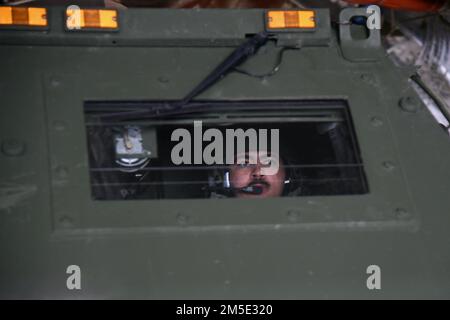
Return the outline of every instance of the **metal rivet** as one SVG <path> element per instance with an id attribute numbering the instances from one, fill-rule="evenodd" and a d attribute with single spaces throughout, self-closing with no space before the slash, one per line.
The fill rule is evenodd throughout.
<path id="1" fill-rule="evenodd" d="M 396 218 L 400 220 L 406 220 L 411 218 L 411 213 L 406 210 L 407 209 L 401 208 L 396 208 L 395 211 Z"/>
<path id="2" fill-rule="evenodd" d="M 367 82 L 372 82 L 374 79 L 372 75 L 367 73 L 364 73 L 360 75 L 360 79 Z"/>
<path id="3" fill-rule="evenodd" d="M 59 218 L 59 224 L 61 227 L 65 227 L 65 228 L 73 226 L 73 220 L 68 216 L 64 215 Z"/>
<path id="4" fill-rule="evenodd" d="M 371 74 L 367 73 L 363 73 L 360 75 L 360 79 L 366 83 L 370 85 L 375 85 L 377 82 L 376 78 Z"/>
<path id="5" fill-rule="evenodd" d="M 297 210 L 289 210 L 287 213 L 287 217 L 289 221 L 294 222 L 296 222 L 298 219 L 300 215 L 300 212 Z"/>
<path id="6" fill-rule="evenodd" d="M 158 81 L 161 83 L 167 83 L 169 82 L 169 78 L 168 78 L 164 76 L 160 76 L 159 78 L 158 76 Z"/>
<path id="7" fill-rule="evenodd" d="M 53 124 L 54 129 L 58 131 L 62 131 L 66 129 L 66 123 L 63 121 L 54 121 Z"/>
<path id="8" fill-rule="evenodd" d="M 59 86 L 60 85 L 60 81 L 56 78 L 52 78 L 50 81 L 51 85 L 55 87 Z"/>
<path id="9" fill-rule="evenodd" d="M 372 126 L 377 127 L 379 127 L 383 125 L 383 121 L 378 117 L 372 117 L 370 121 Z"/>
<path id="10" fill-rule="evenodd" d="M 24 154 L 25 152 L 25 143 L 21 141 L 13 139 L 9 139 L 11 140 L 6 140 L 2 142 L 2 144 L 1 148 L 3 153 L 7 156 L 20 156 Z"/>
<path id="11" fill-rule="evenodd" d="M 410 96 L 406 96 L 406 97 L 401 98 L 399 102 L 399 106 L 400 106 L 402 110 L 407 112 L 414 113 L 418 111 L 420 104 L 419 106 L 419 101 L 415 98 Z"/>
<path id="12" fill-rule="evenodd" d="M 189 217 L 182 214 L 178 214 L 176 218 L 178 223 L 182 225 L 184 225 L 188 223 Z"/>
<path id="13" fill-rule="evenodd" d="M 387 170 L 388 171 L 392 171 L 395 167 L 394 163 L 393 163 L 390 161 L 386 161 L 382 163 L 383 168 Z"/>
<path id="14" fill-rule="evenodd" d="M 57 166 L 55 169 L 55 171 L 57 175 L 60 179 L 66 179 L 68 177 L 69 173 L 69 171 L 67 167 L 63 166 Z"/>

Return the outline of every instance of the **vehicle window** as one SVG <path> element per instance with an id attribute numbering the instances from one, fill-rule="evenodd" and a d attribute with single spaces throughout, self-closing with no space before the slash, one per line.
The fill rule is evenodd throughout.
<path id="1" fill-rule="evenodd" d="M 342 102 L 338 104 L 294 102 L 202 102 L 175 114 L 159 115 L 154 112 L 157 103 L 147 102 L 132 103 L 118 102 L 85 102 L 85 114 L 92 197 L 97 200 L 200 198 L 253 198 L 285 196 L 290 197 L 321 195 L 347 195 L 368 193 L 368 187 L 356 138 L 348 109 Z"/>

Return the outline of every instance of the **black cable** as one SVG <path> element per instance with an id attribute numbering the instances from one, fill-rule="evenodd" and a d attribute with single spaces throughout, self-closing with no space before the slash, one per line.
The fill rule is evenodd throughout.
<path id="1" fill-rule="evenodd" d="M 180 101 L 171 105 L 171 109 L 180 109 L 187 104 L 193 99 L 209 88 L 224 77 L 231 70 L 242 63 L 257 52 L 259 48 L 265 44 L 269 38 L 269 34 L 264 31 L 254 35 L 238 47 L 224 60 L 205 78 Z"/>
<path id="2" fill-rule="evenodd" d="M 276 63 L 272 70 L 267 73 L 263 74 L 255 74 L 245 70 L 237 68 L 234 68 L 233 71 L 252 77 L 260 79 L 264 79 L 272 76 L 278 72 L 281 66 L 283 60 L 284 52 L 288 50 L 299 50 L 299 48 L 293 47 L 283 47 L 283 48 L 279 50 L 277 57 Z"/>

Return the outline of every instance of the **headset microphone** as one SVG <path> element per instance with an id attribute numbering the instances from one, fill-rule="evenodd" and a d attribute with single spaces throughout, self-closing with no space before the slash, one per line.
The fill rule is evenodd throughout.
<path id="1" fill-rule="evenodd" d="M 263 192 L 263 188 L 260 186 L 246 186 L 248 187 L 240 188 L 239 188 L 234 189 L 243 193 L 250 194 L 258 195 L 262 193 Z"/>

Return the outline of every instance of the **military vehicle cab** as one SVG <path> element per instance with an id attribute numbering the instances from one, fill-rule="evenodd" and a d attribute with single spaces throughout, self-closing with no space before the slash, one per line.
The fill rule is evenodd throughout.
<path id="1" fill-rule="evenodd" d="M 118 9 L 75 6 L 34 7 L 31 3 L 24 6 L 0 6 L 0 144 L 0 219 L 1 232 L 0 294 L 2 298 L 287 299 L 312 298 L 450 298 L 449 135 L 435 119 L 413 87 L 419 80 L 414 69 L 396 66 L 383 47 L 379 29 L 348 22 L 357 17 L 371 17 L 365 8 L 345 8 L 334 21 L 328 9 L 266 9 L 226 10 Z M 256 150 L 268 157 L 251 162 Z"/>

